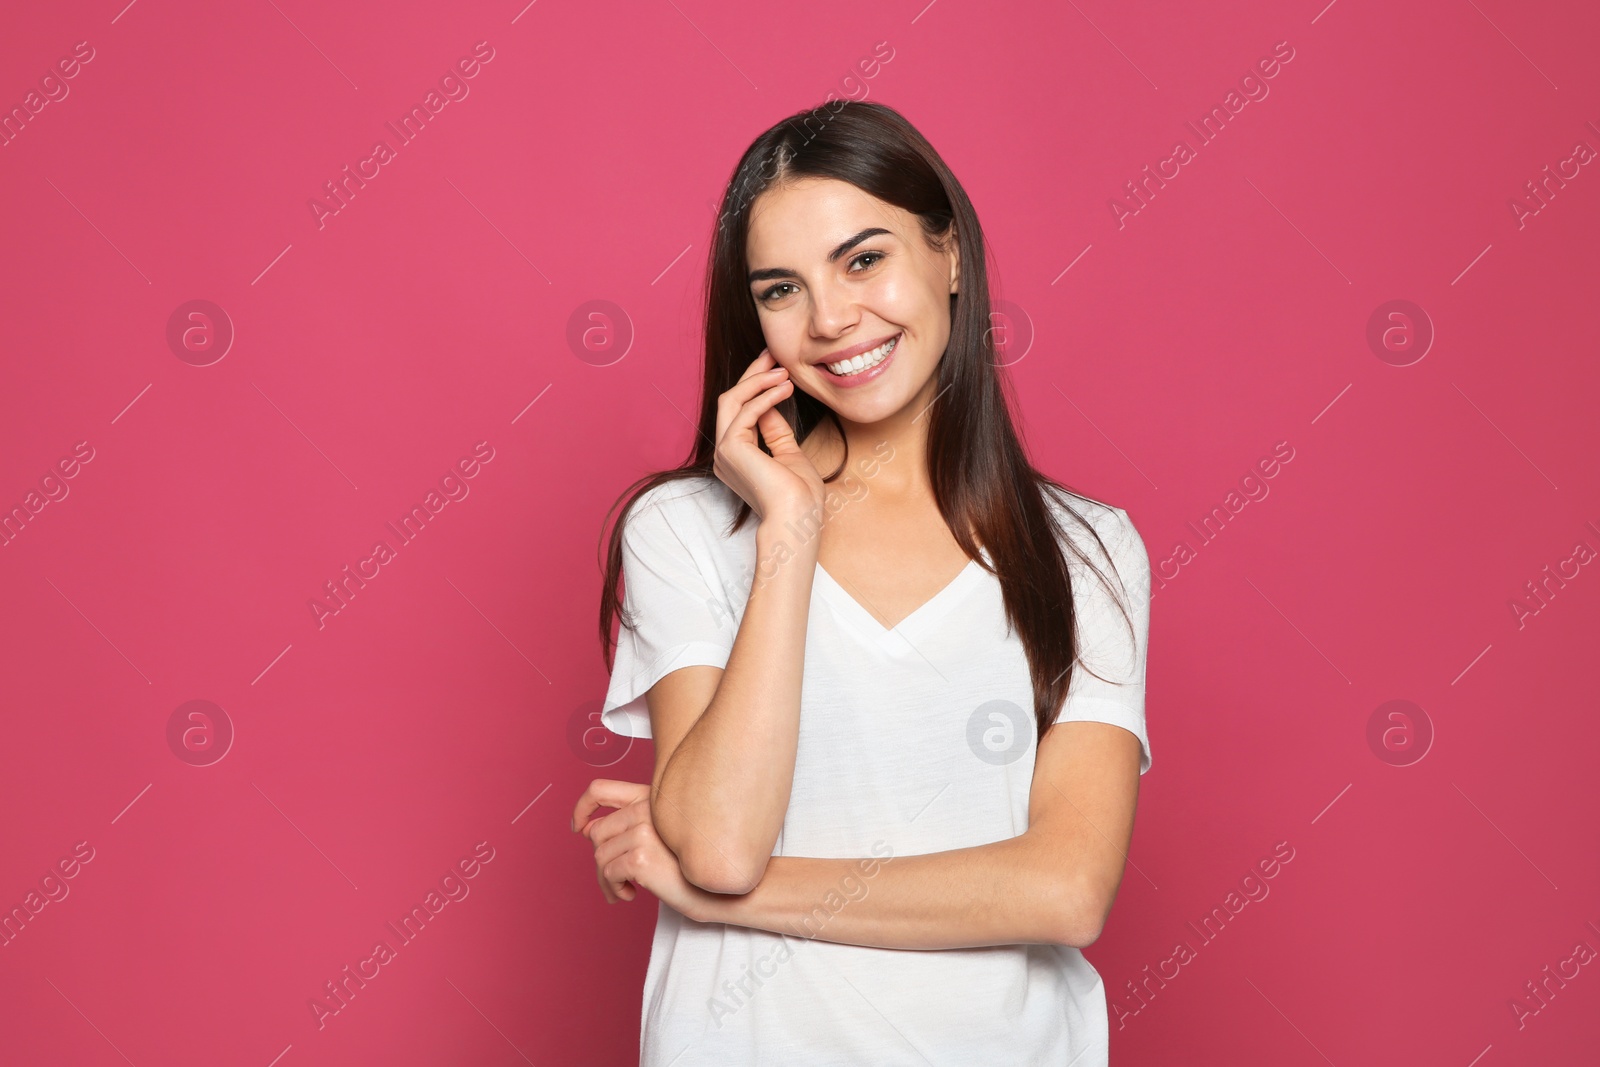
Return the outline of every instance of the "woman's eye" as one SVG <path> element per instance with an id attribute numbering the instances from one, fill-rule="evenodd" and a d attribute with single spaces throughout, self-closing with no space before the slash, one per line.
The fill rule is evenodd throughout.
<path id="1" fill-rule="evenodd" d="M 797 289 L 792 283 L 782 282 L 769 288 L 761 293 L 758 298 L 761 302 L 768 303 L 787 295 L 783 290 L 788 289 Z M 859 254 L 851 260 L 852 267 L 866 260 L 871 260 L 859 271 L 853 269 L 850 273 L 859 273 L 866 270 L 885 257 L 885 253 L 870 251 Z"/>

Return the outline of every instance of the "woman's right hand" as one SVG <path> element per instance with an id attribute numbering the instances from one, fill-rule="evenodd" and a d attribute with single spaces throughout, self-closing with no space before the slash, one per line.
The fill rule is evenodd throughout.
<path id="1" fill-rule="evenodd" d="M 712 472 L 748 503 L 760 521 L 774 514 L 807 514 L 821 510 L 826 490 L 819 471 L 800 447 L 789 424 L 775 406 L 792 394 L 794 383 L 765 347 L 733 387 L 721 394 L 718 400 L 717 435 Z M 757 431 L 772 453 L 763 453 L 757 441 Z"/>

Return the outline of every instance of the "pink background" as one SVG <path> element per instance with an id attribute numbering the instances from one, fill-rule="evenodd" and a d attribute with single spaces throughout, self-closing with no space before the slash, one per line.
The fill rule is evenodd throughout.
<path id="1" fill-rule="evenodd" d="M 650 746 L 584 730 L 606 687 L 596 636 L 597 544 L 605 510 L 633 477 L 680 461 L 699 389 L 698 297 L 714 203 L 740 152 L 766 125 L 834 94 L 895 105 L 940 149 L 973 198 L 991 243 L 1022 424 L 1040 467 L 1131 512 L 1157 568 L 1147 706 L 1154 759 L 1118 904 L 1089 957 L 1106 980 L 1116 1064 L 1572 1064 L 1592 1061 L 1600 1034 L 1600 965 L 1562 962 L 1600 941 L 1594 682 L 1600 567 L 1572 557 L 1600 550 L 1594 324 L 1600 166 L 1564 164 L 1578 142 L 1600 149 L 1600 12 L 1580 3 L 1126 5 L 563 3 L 161 5 L 112 3 L 20 7 L 0 43 L 0 106 L 15 108 L 80 40 L 94 56 L 0 151 L 6 205 L 0 507 L 37 507 L 0 548 L 6 719 L 0 762 L 0 909 L 61 890 L 0 947 L 0 1062 L 89 1064 L 630 1064 L 655 902 L 606 907 L 569 811 L 591 777 L 647 778 Z M 426 927 L 320 1028 L 309 1003 L 478 846 L 489 856 Z M 1120 226 L 1110 204 L 1284 40 L 1294 55 L 1180 172 Z M 310 604 L 440 484 L 459 496 L 320 624 Z M 387 129 L 481 41 L 494 55 L 411 144 Z M 1412 301 L 1436 334 L 1425 354 L 1368 345 L 1368 320 L 1389 300 Z M 1192 529 L 1280 441 L 1294 457 L 1206 543 Z M 319 222 L 307 204 L 384 137 L 397 152 L 342 209 Z M 1208 942 L 1196 927 L 1282 841 L 1295 857 Z M 169 321 L 191 299 L 214 303 L 236 334 L 220 360 L 203 330 L 169 345 Z M 592 299 L 621 308 L 599 352 L 568 344 L 569 321 Z M 169 742 L 169 722 L 192 699 L 217 705 L 208 732 Z M 1369 743 L 1369 720 L 1391 699 L 1415 704 L 1409 730 Z M 1510 205 L 1549 166 L 1571 178 L 1520 221 Z M 1128 989 L 1184 941 L 1194 956 L 1140 1001 Z M 68 881 L 46 878 L 80 841 L 93 852 Z M 880 41 L 894 56 L 861 75 Z"/>

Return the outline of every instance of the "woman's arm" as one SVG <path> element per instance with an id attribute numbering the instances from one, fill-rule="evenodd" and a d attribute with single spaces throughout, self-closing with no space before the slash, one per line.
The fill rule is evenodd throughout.
<path id="1" fill-rule="evenodd" d="M 749 505 L 756 520 L 756 569 L 740 626 L 722 668 L 703 665 L 681 668 L 656 681 L 646 694 L 656 758 L 649 801 L 654 833 L 681 859 L 683 876 L 705 890 L 742 893 L 760 882 L 788 807 L 796 757 L 804 647 L 826 486 L 776 405 L 794 392 L 794 384 L 765 348 L 735 385 L 718 396 L 713 474 Z"/>
<path id="2" fill-rule="evenodd" d="M 1137 799 L 1141 746 L 1136 734 L 1105 722 L 1061 722 L 1052 727 L 1040 745 L 1030 796 L 1030 828 L 1019 836 L 976 847 L 884 859 L 882 854 L 861 860 L 773 857 L 760 884 L 743 896 L 702 895 L 690 900 L 691 918 L 863 946 L 911 949 L 944 949 L 1022 943 L 1052 943 L 1084 948 L 1098 938 L 1121 882 Z"/>
<path id="3" fill-rule="evenodd" d="M 725 668 L 686 668 L 663 677 L 647 694 L 657 758 L 650 808 L 657 833 L 679 858 L 685 878 L 697 886 L 718 893 L 745 893 L 762 880 L 788 808 L 797 751 L 804 648 L 818 547 L 816 535 L 801 540 L 793 531 L 813 530 L 822 517 L 785 510 L 768 514 L 757 526 L 754 584 Z"/>
<path id="4" fill-rule="evenodd" d="M 846 944 L 903 949 L 945 949 L 1021 943 L 1066 943 L 1071 897 L 1043 853 L 1046 843 L 1025 833 L 1018 837 L 966 849 L 883 859 L 831 859 L 773 856 L 759 885 L 742 896 L 708 894 L 691 918 Z"/>

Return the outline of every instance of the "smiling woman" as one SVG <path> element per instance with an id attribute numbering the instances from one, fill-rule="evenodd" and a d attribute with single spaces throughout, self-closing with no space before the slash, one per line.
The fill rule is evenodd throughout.
<path id="1" fill-rule="evenodd" d="M 828 220 L 885 218 L 894 226 L 868 225 L 829 249 L 822 260 L 826 275 L 809 278 L 793 266 L 755 266 L 747 273 L 770 353 L 803 391 L 823 399 L 842 418 L 855 423 L 876 423 L 905 405 L 904 386 L 932 384 L 934 370 L 950 337 L 950 299 L 958 291 L 960 248 L 950 233 L 925 241 L 912 214 L 879 201 L 859 187 L 826 177 L 788 181 L 763 194 L 751 216 L 748 240 L 752 265 L 773 259 L 778 249 L 799 247 Z M 844 395 L 884 376 L 896 362 L 902 369 L 894 378 L 902 386 Z M 854 319 L 846 343 L 833 348 L 822 339 L 841 332 L 841 319 Z M 864 306 L 874 313 L 869 317 L 857 313 Z"/>
<path id="2" fill-rule="evenodd" d="M 644 1067 L 798 1063 L 1107 1063 L 1104 986 L 1079 949 L 1097 939 L 1121 880 L 1141 775 L 1151 765 L 1143 702 L 1151 572 L 1141 539 L 1124 510 L 1086 498 L 1032 467 L 1015 432 L 994 356 L 982 228 L 967 195 L 932 146 L 894 109 L 851 101 L 815 131 L 792 116 L 760 135 L 740 160 L 722 203 L 709 264 L 703 399 L 692 454 L 682 466 L 639 479 L 610 534 L 599 629 L 612 673 L 601 719 L 611 731 L 655 741 L 651 783 L 595 781 L 577 802 L 572 824 L 593 842 L 599 884 L 608 901 L 632 901 L 641 885 L 660 902 L 640 1018 Z M 828 507 L 830 489 L 855 461 L 892 454 L 848 508 Z M 877 856 L 871 881 L 843 907 L 836 888 Z"/>

